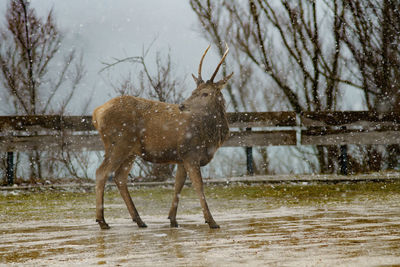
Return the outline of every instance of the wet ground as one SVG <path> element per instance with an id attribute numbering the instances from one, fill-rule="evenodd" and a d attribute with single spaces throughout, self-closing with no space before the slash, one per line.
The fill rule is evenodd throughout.
<path id="1" fill-rule="evenodd" d="M 204 222 L 196 195 L 191 188 L 184 188 L 177 218 L 180 225 L 178 229 L 170 228 L 166 218 L 172 197 L 173 188 L 146 188 L 130 190 L 143 220 L 148 224 L 148 229 L 139 229 L 132 223 L 122 200 L 116 191 L 110 189 L 105 196 L 106 209 L 105 216 L 112 229 L 100 230 L 94 221 L 94 193 L 49 191 L 29 193 L 19 191 L 0 192 L 0 265 L 49 266 L 103 265 L 108 266 L 321 266 L 355 266 L 379 266 L 400 264 L 400 182 L 379 183 L 325 184 L 237 185 L 208 187 L 206 193 L 210 208 L 221 229 L 211 231 Z"/>

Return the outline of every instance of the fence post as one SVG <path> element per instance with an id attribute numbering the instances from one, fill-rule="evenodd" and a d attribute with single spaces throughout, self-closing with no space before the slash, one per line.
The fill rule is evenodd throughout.
<path id="1" fill-rule="evenodd" d="M 7 185 L 11 185 L 10 186 L 14 184 L 14 153 L 12 152 L 7 152 L 7 174 L 6 172 Z"/>
<path id="2" fill-rule="evenodd" d="M 344 175 L 348 175 L 348 164 L 347 149 L 347 145 L 341 145 L 340 147 L 340 151 L 341 155 L 340 156 L 340 160 L 341 174 Z"/>
<path id="3" fill-rule="evenodd" d="M 246 151 L 247 165 L 247 174 L 250 175 L 254 175 L 253 158 L 253 154 L 252 147 L 246 147 Z M 251 132 L 251 127 L 247 127 L 246 130 L 246 132 Z"/>
<path id="4" fill-rule="evenodd" d="M 347 149 L 347 145 L 341 145 L 340 148 L 340 171 L 342 175 L 348 175 L 348 160 Z M 342 130 L 346 130 L 346 126 L 342 126 L 341 129 Z"/>

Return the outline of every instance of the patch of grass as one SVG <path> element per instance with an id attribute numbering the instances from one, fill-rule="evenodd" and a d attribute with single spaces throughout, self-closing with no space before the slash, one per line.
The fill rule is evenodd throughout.
<path id="1" fill-rule="evenodd" d="M 366 200 L 377 201 L 392 198 L 400 198 L 400 182 L 381 182 L 377 183 L 365 182 L 366 183 L 332 184 L 284 184 L 232 185 L 226 186 L 218 185 L 205 187 L 207 199 L 214 203 L 213 207 L 228 208 L 242 202 L 248 202 L 245 207 L 255 202 L 265 203 L 271 206 L 294 205 L 316 205 L 341 202 L 347 203 L 358 200 Z M 0 194 L 0 222 L 11 222 L 31 220 L 54 220 L 74 218 L 94 218 L 95 210 L 95 196 L 93 192 L 87 193 L 46 191 L 38 192 L 11 194 Z M 174 192 L 173 188 L 153 187 L 151 188 L 142 188 L 130 190 L 132 197 L 140 212 L 149 215 L 159 215 L 166 214 L 170 206 Z M 124 203 L 117 190 L 107 190 L 105 196 L 106 217 L 122 216 L 129 217 Z M 180 208 L 185 213 L 190 212 L 195 206 L 197 213 L 199 207 L 197 195 L 192 187 L 186 187 L 182 190 Z M 114 209 L 112 205 L 118 205 L 124 209 Z"/>
<path id="2" fill-rule="evenodd" d="M 274 185 L 270 184 L 254 185 L 216 186 L 207 188 L 207 192 L 215 198 L 232 199 L 264 199 L 275 202 L 283 202 L 287 204 L 307 204 L 317 203 L 343 201 L 352 201 L 357 198 L 387 198 L 394 194 L 400 195 L 400 181 L 392 182 L 378 182 L 380 183 L 371 182 L 328 184 L 315 183 L 309 184 L 280 184 Z"/>
<path id="3" fill-rule="evenodd" d="M 63 192 L 36 192 L 32 193 L 24 193 L 1 195 L 0 198 L 0 216 L 2 221 L 11 221 L 20 220 L 22 221 L 31 219 L 36 220 L 51 220 L 76 215 L 82 215 L 80 211 L 87 209 L 92 204 L 94 204 L 94 194 Z"/>

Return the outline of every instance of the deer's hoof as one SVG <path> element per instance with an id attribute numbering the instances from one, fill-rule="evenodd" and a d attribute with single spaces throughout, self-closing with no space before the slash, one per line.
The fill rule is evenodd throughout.
<path id="1" fill-rule="evenodd" d="M 110 226 L 104 221 L 100 220 L 96 220 L 98 223 L 101 229 L 105 230 L 110 229 Z"/>
<path id="2" fill-rule="evenodd" d="M 210 223 L 206 222 L 209 224 L 209 228 L 212 229 L 218 229 L 221 227 L 215 222 Z"/>
<path id="3" fill-rule="evenodd" d="M 137 221 L 137 224 L 139 228 L 147 228 L 147 225 L 142 221 Z"/>
<path id="4" fill-rule="evenodd" d="M 179 226 L 176 220 L 175 221 L 171 221 L 170 223 L 170 227 L 174 228 L 178 228 Z"/>

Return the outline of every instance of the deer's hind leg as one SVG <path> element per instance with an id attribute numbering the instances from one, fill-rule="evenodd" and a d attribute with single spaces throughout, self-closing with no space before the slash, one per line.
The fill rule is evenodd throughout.
<path id="1" fill-rule="evenodd" d="M 180 193 L 184 185 L 187 176 L 186 171 L 183 165 L 184 164 L 178 164 L 177 171 L 175 179 L 175 189 L 174 196 L 171 208 L 169 212 L 168 220 L 169 218 L 171 227 L 178 227 L 178 224 L 176 220 L 177 209 L 179 201 Z"/>
<path id="2" fill-rule="evenodd" d="M 136 222 L 139 227 L 147 227 L 147 225 L 142 221 L 136 208 L 129 193 L 127 185 L 127 181 L 128 175 L 131 169 L 133 162 L 135 158 L 135 155 L 131 155 L 133 156 L 130 156 L 120 165 L 115 173 L 114 180 L 126 205 L 131 217 L 134 222 Z"/>
<path id="3" fill-rule="evenodd" d="M 96 171 L 96 185 L 95 189 L 96 193 L 96 222 L 98 222 L 101 229 L 110 229 L 109 225 L 105 222 L 104 215 L 104 191 L 106 182 L 112 171 L 112 165 L 110 161 L 110 158 L 108 153 L 106 153 L 103 161 L 99 167 Z"/>
<path id="4" fill-rule="evenodd" d="M 98 222 L 101 229 L 110 229 L 109 225 L 105 222 L 104 215 L 104 191 L 106 182 L 110 175 L 120 174 L 119 170 L 121 165 L 128 164 L 125 162 L 130 162 L 134 160 L 130 156 L 131 146 L 118 146 L 109 142 L 107 139 L 103 140 L 105 147 L 105 152 L 104 159 L 102 163 L 96 171 L 96 222 Z M 130 169 L 132 163 L 130 163 L 129 168 Z"/>

